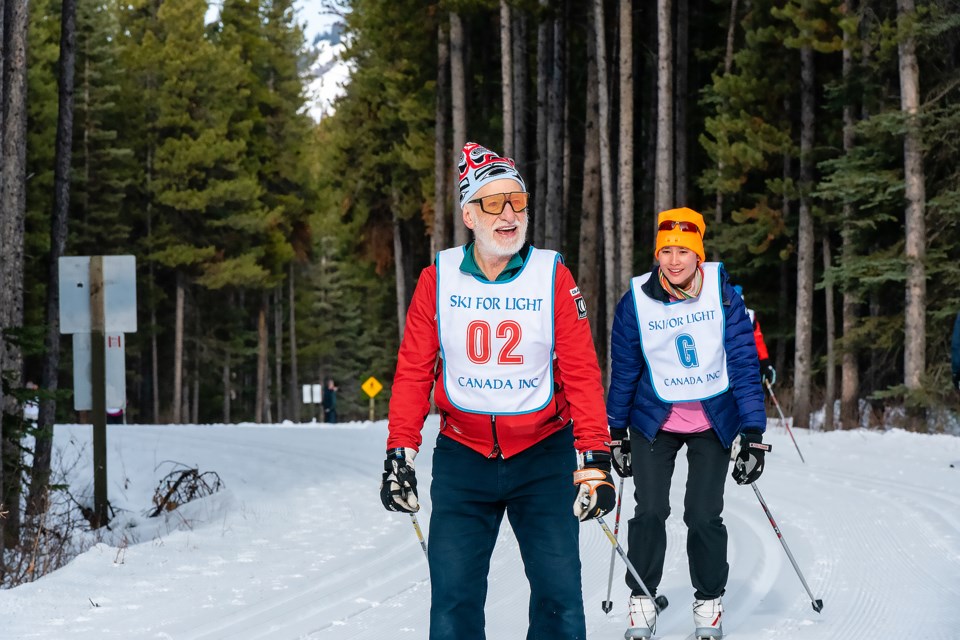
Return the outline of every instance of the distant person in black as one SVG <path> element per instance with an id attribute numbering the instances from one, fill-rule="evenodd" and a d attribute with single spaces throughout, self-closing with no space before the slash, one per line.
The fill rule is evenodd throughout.
<path id="1" fill-rule="evenodd" d="M 338 388 L 332 378 L 328 378 L 326 386 L 323 391 L 322 402 L 325 423 L 337 423 L 336 395 Z"/>

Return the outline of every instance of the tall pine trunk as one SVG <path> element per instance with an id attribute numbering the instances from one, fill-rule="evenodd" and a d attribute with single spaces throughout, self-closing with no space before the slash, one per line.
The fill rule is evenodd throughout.
<path id="1" fill-rule="evenodd" d="M 456 13 L 450 13 L 450 49 L 451 89 L 454 171 L 455 194 L 459 194 L 459 173 L 456 167 L 459 156 L 463 147 L 467 143 L 466 87 L 464 49 L 464 33 L 462 21 L 460 15 Z M 469 239 L 468 228 L 453 215 L 453 234 L 454 244 L 458 246 L 466 243 Z"/>
<path id="2" fill-rule="evenodd" d="M 189 356 L 188 351 L 190 344 L 190 340 L 186 333 L 185 324 L 184 327 L 183 350 L 183 365 L 182 391 L 181 422 L 189 424 L 191 415 L 190 392 L 190 387 L 192 379 L 189 370 Z M 184 319 L 185 323 L 189 315 L 189 307 L 185 298 Z"/>
<path id="3" fill-rule="evenodd" d="M 290 357 L 289 362 L 289 412 L 291 419 L 295 422 L 300 422 L 301 417 L 299 379 L 297 345 L 295 279 L 295 264 L 291 261 L 289 268 L 287 285 L 288 305 L 288 337 Z"/>
<path id="4" fill-rule="evenodd" d="M 849 279 L 844 281 L 842 301 L 842 332 L 844 343 L 841 358 L 841 400 L 840 423 L 843 429 L 851 429 L 859 426 L 859 370 L 857 351 L 850 341 L 859 320 L 858 316 L 859 296 L 854 283 Z M 843 262 L 851 264 L 857 254 L 854 226 L 854 209 L 852 203 L 844 203 L 841 253 Z M 848 99 L 843 106 L 843 153 L 848 156 L 852 153 L 854 145 L 854 105 Z M 842 73 L 844 86 L 850 87 L 852 81 L 853 67 L 853 52 L 851 48 L 851 38 L 845 29 L 843 37 L 844 45 L 842 56 Z M 848 0 L 844 7 L 844 14 L 848 15 L 855 10 L 855 0 Z"/>
<path id="5" fill-rule="evenodd" d="M 793 411 L 795 424 L 809 428 L 811 397 L 814 269 L 814 225 L 810 202 L 810 194 L 813 184 L 813 151 L 815 118 L 814 113 L 814 59 L 812 46 L 806 45 L 801 48 L 801 121 L 800 144 L 800 196 L 797 247 L 797 298 L 796 303 Z"/>
<path id="6" fill-rule="evenodd" d="M 835 429 L 834 412 L 834 407 L 836 392 L 835 320 L 836 316 L 834 305 L 834 288 L 833 277 L 831 273 L 832 261 L 831 245 L 829 231 L 825 229 L 822 241 L 824 272 L 825 311 L 826 321 L 826 372 L 824 430 L 831 430 Z"/>
<path id="7" fill-rule="evenodd" d="M 688 160 L 689 150 L 687 117 L 688 111 L 689 51 L 689 0 L 676 0 L 677 5 L 675 68 L 675 156 L 674 203 L 678 206 L 688 206 Z"/>
<path id="8" fill-rule="evenodd" d="M 194 324 L 194 361 L 193 373 L 191 383 L 191 398 L 189 415 L 191 424 L 197 424 L 199 420 L 200 388 L 200 374 L 201 360 L 204 346 L 200 338 L 203 334 L 201 329 L 200 322 L 201 318 L 199 309 L 195 309 L 193 314 Z"/>
<path id="9" fill-rule="evenodd" d="M 147 288 L 149 293 L 147 303 L 149 310 L 149 321 L 151 360 L 151 382 L 152 422 L 158 425 L 160 413 L 158 324 L 156 315 L 157 297 L 155 291 L 156 286 L 155 263 L 151 260 L 148 264 L 148 279 Z M 145 171 L 146 193 L 151 194 L 151 189 L 153 162 L 153 141 L 148 139 Z M 152 219 L 152 197 L 148 197 L 145 207 L 146 229 L 147 242 L 152 245 L 153 238 Z"/>
<path id="10" fill-rule="evenodd" d="M 621 0 L 619 13 L 620 29 L 619 76 L 619 120 L 618 181 L 619 199 L 618 206 L 619 228 L 619 261 L 618 294 L 626 291 L 633 276 L 634 228 L 634 108 L 633 29 L 633 0 Z"/>
<path id="11" fill-rule="evenodd" d="M 395 287 L 397 302 L 397 313 L 399 342 L 403 341 L 405 322 L 407 297 L 405 275 L 403 264 L 404 259 L 401 221 L 398 214 L 397 198 L 394 198 L 394 204 L 392 208 L 393 247 L 395 275 Z"/>
<path id="12" fill-rule="evenodd" d="M 513 158 L 515 153 L 514 140 L 514 130 L 513 67 L 512 56 L 513 50 L 511 8 L 508 0 L 500 0 L 500 29 L 501 61 L 501 74 L 503 125 L 503 153 L 508 157 Z"/>
<path id="13" fill-rule="evenodd" d="M 789 295 L 791 275 L 789 262 L 781 259 L 779 270 L 779 282 L 777 302 L 777 315 L 780 326 L 788 326 L 790 309 L 789 300 Z M 775 369 L 779 372 L 786 372 L 788 349 L 790 340 L 788 335 L 782 335 L 777 341 L 777 346 L 775 362 Z M 789 207 L 789 203 L 785 201 L 784 206 L 786 220 L 786 211 Z"/>
<path id="14" fill-rule="evenodd" d="M 448 188 L 449 163 L 446 137 L 448 122 L 448 79 L 450 55 L 447 33 L 442 23 L 437 26 L 438 45 L 437 43 L 438 63 L 436 85 L 435 112 L 434 180 L 435 184 L 433 231 L 431 239 L 431 257 L 448 246 Z"/>
<path id="15" fill-rule="evenodd" d="M 222 367 L 222 387 L 223 391 L 222 414 L 222 420 L 225 425 L 231 422 L 232 396 L 231 375 L 231 356 L 229 348 L 225 351 Z"/>
<path id="16" fill-rule="evenodd" d="M 5 7 L 4 30 L 2 145 L 0 149 L 2 160 L 2 198 L 0 202 L 0 235 L 5 238 L 0 260 L 0 368 L 5 378 L 4 382 L 15 388 L 22 387 L 23 358 L 20 346 L 3 335 L 3 331 L 23 327 L 25 216 L 26 211 L 27 61 L 28 1 L 8 1 Z M 8 432 L 9 424 L 4 427 L 1 442 L 4 480 L 3 505 L 7 512 L 2 524 L 7 546 L 15 546 L 19 541 L 21 516 L 20 509 L 21 481 L 20 427 Z M 5 396 L 0 407 L 5 416 L 20 416 L 20 406 L 15 398 Z"/>
<path id="17" fill-rule="evenodd" d="M 26 142 L 27 42 L 28 10 L 26 1 L 6 1 L 4 9 L 4 58 L 2 71 L 3 97 L 0 136 L 0 169 L 2 189 L 0 203 L 0 235 L 3 239 L 3 250 L 0 254 L 0 330 L 22 327 L 23 316 L 24 241 L 26 202 Z M 13 376 L 4 381 L 16 387 L 21 387 L 22 355 L 19 346 L 8 338 L 0 341 L 0 371 Z M 17 401 L 9 396 L 1 407 L 9 413 L 17 410 Z"/>
<path id="18" fill-rule="evenodd" d="M 657 43 L 657 138 L 656 157 L 655 212 L 659 212 L 673 207 L 674 201 L 673 165 L 674 159 L 673 117 L 673 66 L 672 43 L 672 0 L 657 0 Z"/>
<path id="19" fill-rule="evenodd" d="M 604 273 L 604 326 L 608 326 L 612 323 L 617 297 L 617 274 L 615 230 L 615 214 L 613 196 L 613 178 L 610 142 L 610 129 L 609 82 L 606 46 L 606 35 L 603 0 L 594 0 L 594 28 L 596 40 L 596 55 L 599 95 L 598 111 L 599 115 L 599 137 Z M 606 357 L 604 364 L 604 380 L 609 380 L 611 359 L 609 335 L 604 339 L 604 350 Z"/>
<path id="20" fill-rule="evenodd" d="M 6 66 L 5 57 L 6 52 L 5 33 L 5 2 L 0 0 L 0 151 L 3 147 L 5 108 L 5 100 L 6 90 L 3 70 Z M 5 397 L 2 384 L 0 384 L 0 460 L 2 460 L 3 450 L 3 439 L 2 416 Z M 4 315 L 0 312 L 0 367 L 2 367 L 2 361 L 4 350 L 4 332 L 7 325 Z M 0 232 L 0 268 L 2 268 L 2 256 L 5 255 L 6 241 L 4 234 Z M 2 466 L 0 464 L 0 512 L 4 509 L 1 498 L 4 494 L 4 480 Z M 2 168 L 0 166 L 0 195 L 4 190 L 4 180 Z M 0 534 L 0 558 L 2 558 L 4 549 L 3 536 Z M 0 227 L 6 214 L 4 210 L 0 208 Z M 0 578 L 5 570 L 0 564 Z M 2 285 L 3 274 L 0 270 L 0 285 Z"/>
<path id="21" fill-rule="evenodd" d="M 28 2 L 8 0 L 3 7 L 5 15 L 2 35 L 4 52 L 2 75 L 3 94 L 2 113 L 0 120 L 0 187 L 0 235 L 3 239 L 3 250 L 0 254 L 0 330 L 18 328 L 22 325 L 23 311 L 24 245 L 26 198 L 27 52 Z M 13 374 L 14 378 L 5 380 L 19 388 L 22 364 L 20 348 L 10 340 L 0 341 L 0 370 Z M 11 398 L 6 398 L 3 408 L 12 411 L 17 403 Z"/>
<path id="22" fill-rule="evenodd" d="M 175 310 L 174 355 L 172 418 L 174 424 L 181 423 L 183 367 L 184 333 L 184 286 L 182 274 L 178 271 L 176 275 Z"/>
<path id="23" fill-rule="evenodd" d="M 267 317 L 269 301 L 267 292 L 263 291 L 260 296 L 260 304 L 257 317 L 257 333 L 258 337 L 257 344 L 255 416 L 254 422 L 262 423 L 266 417 L 267 394 L 268 360 L 268 334 Z"/>
<path id="24" fill-rule="evenodd" d="M 565 2 L 561 1 L 551 22 L 552 30 L 552 52 L 548 87 L 547 124 L 547 153 L 545 160 L 547 167 L 547 184 L 546 207 L 544 222 L 544 248 L 561 251 L 564 184 L 564 83 L 566 72 L 565 47 Z"/>
<path id="25" fill-rule="evenodd" d="M 546 227 L 548 188 L 548 135 L 550 74 L 552 54 L 553 17 L 546 15 L 548 4 L 547 0 L 540 0 L 541 9 L 537 35 L 537 109 L 536 132 L 536 163 L 534 197 L 533 242 L 537 246 L 544 246 L 546 234 Z"/>
<path id="26" fill-rule="evenodd" d="M 513 72 L 512 93 L 514 102 L 513 109 L 513 122 L 514 130 L 513 134 L 514 158 L 522 175 L 527 175 L 527 105 L 528 83 L 526 38 L 527 32 L 527 16 L 519 11 L 513 12 L 512 29 L 512 51 Z"/>
<path id="27" fill-rule="evenodd" d="M 650 213 L 645 224 L 640 225 L 640 238 L 645 251 L 652 255 L 654 250 L 658 216 L 655 207 L 657 152 L 657 111 L 658 107 L 657 90 L 657 60 L 655 56 L 645 55 L 640 59 L 645 61 L 643 68 L 647 73 L 641 75 L 641 84 L 647 89 L 641 92 L 641 108 L 642 115 L 638 120 L 642 128 L 641 166 L 640 191 L 642 200 L 638 209 Z M 657 35 L 657 20 L 645 20 L 643 27 L 650 42 L 655 42 Z M 647 11 L 655 11 L 655 6 L 648 6 Z"/>
<path id="28" fill-rule="evenodd" d="M 274 374 L 273 387 L 275 394 L 275 421 L 281 423 L 284 419 L 284 409 L 282 376 L 283 354 L 282 297 L 282 285 L 278 285 L 274 290 Z"/>
<path id="29" fill-rule="evenodd" d="M 905 331 L 904 352 L 904 384 L 909 395 L 920 391 L 925 367 L 926 326 L 925 319 L 926 295 L 925 252 L 925 180 L 921 134 L 919 122 L 919 73 L 914 35 L 910 32 L 916 17 L 914 0 L 897 0 L 898 26 L 900 30 L 898 48 L 901 97 L 901 110 L 908 120 L 904 138 L 904 171 L 906 207 L 905 218 L 906 300 L 904 326 Z M 914 430 L 920 430 L 923 426 L 924 411 L 915 398 L 908 397 L 909 426 Z"/>
<path id="30" fill-rule="evenodd" d="M 727 27 L 726 42 L 724 61 L 724 76 L 729 75 L 732 69 L 733 58 L 734 54 L 735 32 L 738 14 L 738 0 L 731 0 L 729 18 Z M 724 200 L 724 194 L 722 188 L 718 185 L 715 194 L 715 202 L 714 221 L 717 226 L 721 225 L 723 220 Z M 722 180 L 723 176 L 724 166 L 722 159 L 718 159 L 717 166 L 718 181 Z M 712 258 L 715 260 L 720 260 L 719 249 L 714 248 L 712 252 Z"/>
<path id="31" fill-rule="evenodd" d="M 789 295 L 791 274 L 789 270 L 790 266 L 787 260 L 780 260 L 777 315 L 779 326 L 784 327 L 788 326 L 791 320 Z M 791 225 L 792 207 L 788 185 L 792 184 L 793 176 L 791 151 L 792 145 L 787 145 L 783 152 L 782 161 L 782 182 L 783 186 L 782 203 L 783 219 L 787 225 Z M 790 341 L 790 337 L 784 332 L 777 341 L 775 367 L 777 372 L 785 372 Z M 783 112 L 787 123 L 792 122 L 792 110 L 790 96 L 783 97 Z M 792 130 L 789 134 L 792 140 Z"/>
<path id="32" fill-rule="evenodd" d="M 61 8 L 61 23 L 58 86 L 58 115 L 55 145 L 54 200 L 50 231 L 50 246 L 46 292 L 46 318 L 45 353 L 43 361 L 41 387 L 49 391 L 58 390 L 60 357 L 59 276 L 59 258 L 65 253 L 70 199 L 70 168 L 72 160 L 72 144 L 74 108 L 74 77 L 76 53 L 76 0 L 63 0 Z M 50 476 L 53 431 L 56 409 L 55 399 L 49 398 L 41 401 L 34 451 L 29 495 L 26 508 L 27 515 L 38 515 L 44 511 Z"/>
<path id="33" fill-rule="evenodd" d="M 585 135 L 584 139 L 583 182 L 581 197 L 581 220 L 578 255 L 577 284 L 581 291 L 586 305 L 594 343 L 599 353 L 604 353 L 600 348 L 601 324 L 598 314 L 600 301 L 603 297 L 600 284 L 600 271 L 598 267 L 600 220 L 600 158 L 598 121 L 599 117 L 599 96 L 596 57 L 597 53 L 595 29 L 590 28 L 588 32 L 586 58 L 587 73 L 586 84 Z"/>

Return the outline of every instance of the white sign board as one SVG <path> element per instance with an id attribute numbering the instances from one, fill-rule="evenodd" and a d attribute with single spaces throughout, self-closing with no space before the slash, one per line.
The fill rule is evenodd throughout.
<path id="1" fill-rule="evenodd" d="M 135 257 L 131 255 L 103 256 L 105 333 L 135 333 L 137 329 L 136 298 L 136 266 Z M 90 287 L 89 278 L 90 256 L 59 257 L 60 330 L 61 334 L 87 334 L 91 333 Z"/>
<path id="2" fill-rule="evenodd" d="M 106 408 L 124 408 L 126 404 L 125 371 L 125 343 L 126 337 L 122 334 L 107 334 L 104 336 L 105 348 Z M 74 410 L 92 410 L 91 337 L 89 333 L 73 333 L 73 343 Z"/>
<path id="3" fill-rule="evenodd" d="M 322 385 L 318 384 L 306 384 L 302 386 L 302 404 L 318 404 L 322 403 Z"/>

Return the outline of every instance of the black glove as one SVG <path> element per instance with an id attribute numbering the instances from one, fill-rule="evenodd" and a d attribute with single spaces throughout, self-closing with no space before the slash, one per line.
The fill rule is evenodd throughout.
<path id="1" fill-rule="evenodd" d="M 960 390 L 960 372 L 959 372 L 953 375 L 953 377 L 954 387 L 958 390 Z"/>
<path id="2" fill-rule="evenodd" d="M 610 428 L 610 434 L 611 440 L 609 444 L 611 451 L 611 460 L 613 468 L 620 477 L 632 477 L 631 450 L 631 443 L 629 437 L 629 429 L 624 429 Z"/>
<path id="3" fill-rule="evenodd" d="M 574 472 L 574 484 L 578 486 L 578 491 L 573 507 L 573 511 L 580 521 L 584 521 L 601 516 L 611 511 L 616 506 L 616 491 L 612 481 L 610 457 L 610 453 L 602 451 L 586 451 L 584 455 L 584 467 Z"/>
<path id="4" fill-rule="evenodd" d="M 776 371 L 772 365 L 770 365 L 768 361 L 763 361 L 760 363 L 761 381 L 762 384 L 768 382 L 771 387 L 776 383 Z"/>
<path id="5" fill-rule="evenodd" d="M 385 508 L 390 511 L 410 513 L 416 513 L 419 509 L 417 485 L 413 461 L 417 451 L 402 448 L 388 450 L 384 466 L 384 471 L 380 488 L 380 498 Z"/>
<path id="6" fill-rule="evenodd" d="M 764 454 L 772 449 L 771 445 L 762 443 L 762 433 L 754 430 L 749 430 L 741 433 L 735 441 L 733 449 L 734 466 L 732 473 L 733 478 L 739 485 L 751 484 L 761 476 L 764 468 Z"/>

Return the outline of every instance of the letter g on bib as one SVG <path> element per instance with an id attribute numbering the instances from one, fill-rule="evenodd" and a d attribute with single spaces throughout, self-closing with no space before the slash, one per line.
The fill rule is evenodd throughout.
<path id="1" fill-rule="evenodd" d="M 681 334 L 675 338 L 676 348 L 681 365 L 686 368 L 693 368 L 699 366 L 699 362 L 695 342 L 692 336 L 688 334 Z"/>

